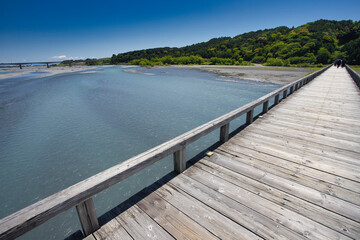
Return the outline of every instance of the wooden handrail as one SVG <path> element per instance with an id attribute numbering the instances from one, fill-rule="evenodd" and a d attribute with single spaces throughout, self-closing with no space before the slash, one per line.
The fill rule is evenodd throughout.
<path id="1" fill-rule="evenodd" d="M 27 232 L 63 212 L 71 208 L 76 206 L 77 210 L 84 234 L 86 236 L 95 231 L 99 226 L 92 201 L 92 197 L 98 193 L 127 178 L 171 154 L 174 154 L 174 164 L 176 172 L 181 172 L 185 170 L 186 166 L 185 151 L 186 146 L 217 129 L 221 127 L 220 136 L 220 142 L 226 142 L 229 137 L 229 123 L 233 120 L 247 113 L 247 125 L 253 121 L 253 112 L 256 107 L 263 104 L 263 113 L 267 111 L 269 104 L 269 100 L 274 97 L 274 105 L 278 104 L 280 95 L 283 94 L 283 98 L 287 97 L 290 89 L 290 94 L 309 82 L 330 67 L 331 65 L 284 86 L 256 100 L 217 118 L 168 141 L 144 152 L 121 163 L 99 173 L 31 205 L 16 212 L 0 220 L 0 239 L 13 239 Z"/>
<path id="2" fill-rule="evenodd" d="M 360 88 L 360 77 L 359 73 L 350 68 L 348 65 L 345 65 L 348 72 L 351 76 L 359 88 Z"/>

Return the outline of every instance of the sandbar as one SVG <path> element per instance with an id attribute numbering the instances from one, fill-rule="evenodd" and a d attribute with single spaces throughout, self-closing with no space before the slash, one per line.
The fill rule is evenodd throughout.
<path id="1" fill-rule="evenodd" d="M 191 69 L 195 70 L 204 71 L 217 74 L 225 78 L 229 78 L 240 79 L 270 83 L 284 85 L 292 82 L 303 77 L 315 70 L 303 68 L 290 68 L 282 67 L 284 68 L 272 67 L 264 67 L 260 65 L 252 66 L 234 66 L 212 65 L 173 65 L 171 66 L 167 66 L 164 68 L 178 68 Z"/>
<path id="2" fill-rule="evenodd" d="M 153 73 L 149 73 L 141 72 L 131 69 L 129 70 L 123 70 L 124 72 L 137 74 L 148 75 L 155 75 Z"/>

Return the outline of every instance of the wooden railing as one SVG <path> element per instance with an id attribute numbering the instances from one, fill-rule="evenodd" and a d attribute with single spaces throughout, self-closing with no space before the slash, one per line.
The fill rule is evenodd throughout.
<path id="1" fill-rule="evenodd" d="M 281 95 L 283 99 L 309 82 L 330 67 L 329 66 L 284 86 L 256 100 L 196 128 L 125 161 L 80 182 L 8 216 L 0 220 L 0 239 L 10 239 L 15 238 L 27 232 L 63 212 L 75 206 L 81 223 L 84 235 L 87 236 L 98 229 L 99 225 L 92 198 L 94 195 L 127 178 L 167 156 L 173 153 L 175 171 L 180 173 L 186 169 L 186 157 L 185 152 L 186 146 L 217 129 L 220 128 L 220 142 L 226 142 L 229 138 L 229 125 L 231 121 L 246 113 L 246 124 L 252 124 L 254 117 L 254 109 L 258 106 L 262 104 L 262 112 L 267 113 L 270 99 L 274 97 L 274 105 L 279 104 Z"/>
<path id="2" fill-rule="evenodd" d="M 353 79 L 356 83 L 359 88 L 360 88 L 360 77 L 359 73 L 350 68 L 347 64 L 346 67 L 346 68 L 349 73 Z"/>

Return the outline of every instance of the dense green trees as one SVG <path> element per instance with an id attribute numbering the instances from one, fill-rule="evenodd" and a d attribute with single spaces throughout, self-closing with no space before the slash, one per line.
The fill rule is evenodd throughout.
<path id="1" fill-rule="evenodd" d="M 280 27 L 241 34 L 232 38 L 228 37 L 215 38 L 208 41 L 180 48 L 171 48 L 167 47 L 135 51 L 113 55 L 110 60 L 110 64 L 117 64 L 122 63 L 144 65 L 197 64 L 225 64 L 230 65 L 256 63 L 264 63 L 267 65 L 284 66 L 295 65 L 302 66 L 322 64 L 329 64 L 337 58 L 346 57 L 349 64 L 360 64 L 360 25 L 359 21 L 341 21 L 320 20 L 300 26 L 296 28 Z"/>

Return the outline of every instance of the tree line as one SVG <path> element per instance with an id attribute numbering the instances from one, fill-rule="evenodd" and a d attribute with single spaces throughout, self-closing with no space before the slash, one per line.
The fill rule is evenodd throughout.
<path id="1" fill-rule="evenodd" d="M 346 58 L 349 64 L 360 65 L 360 22 L 349 20 L 338 21 L 326 20 L 319 20 L 294 28 L 290 28 L 283 26 L 271 29 L 268 29 L 245 33 L 234 37 L 226 37 L 214 38 L 209 41 L 178 48 L 172 48 L 168 47 L 140 50 L 117 54 L 113 54 L 111 58 L 104 62 L 114 64 L 132 64 L 144 66 L 182 64 L 180 65 L 195 64 L 230 65 L 248 65 L 254 63 L 260 63 L 265 65 L 280 66 L 311 66 L 328 64 L 339 58 Z"/>

